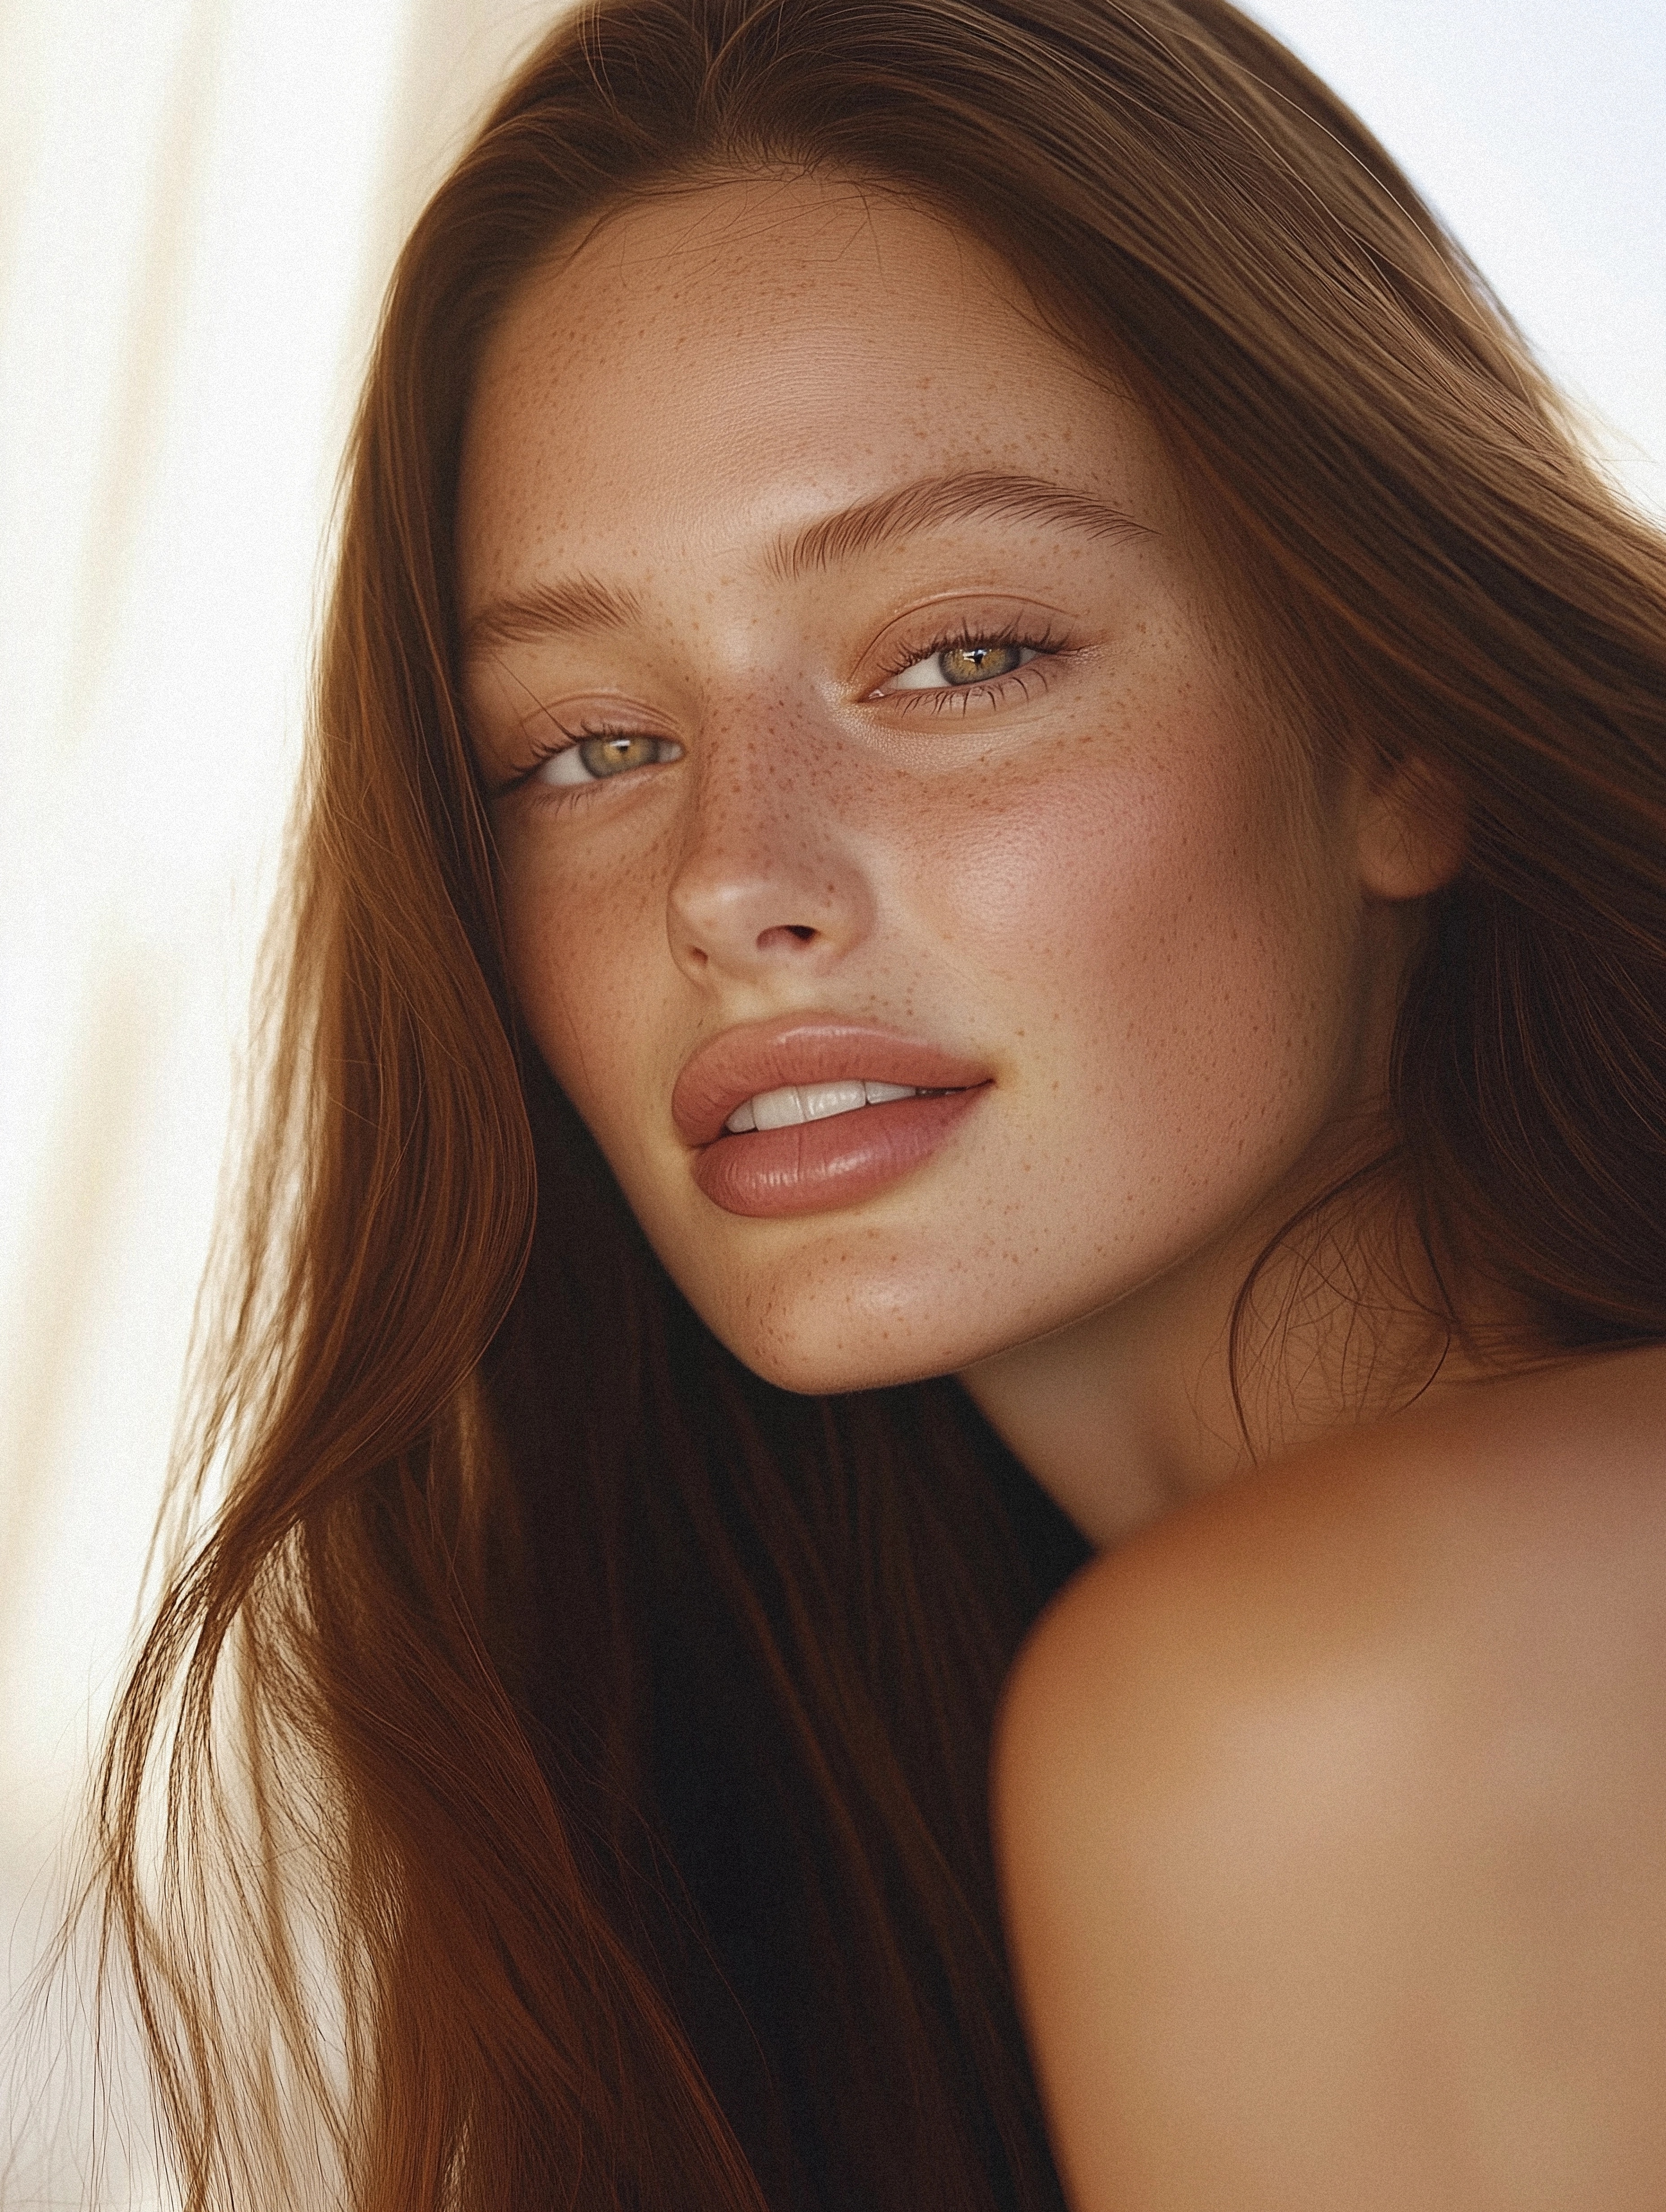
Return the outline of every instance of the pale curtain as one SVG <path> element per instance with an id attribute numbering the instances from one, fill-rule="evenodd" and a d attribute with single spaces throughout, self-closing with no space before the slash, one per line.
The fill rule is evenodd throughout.
<path id="1" fill-rule="evenodd" d="M 539 0 L 15 0 L 0 10 L 0 1922 L 14 1978 L 33 1955 L 62 1825 L 129 1637 L 222 1152 L 232 1064 L 293 767 L 336 463 L 378 300 L 396 243 L 494 82 L 554 12 Z M 1659 262 L 1666 187 L 1666 32 L 1657 0 L 1574 10 L 1544 0 L 1288 0 L 1268 12 L 1405 155 L 1553 358 L 1608 422 L 1608 444 L 1642 501 L 1666 507 L 1666 285 Z"/>
<path id="2" fill-rule="evenodd" d="M 0 15 L 0 1952 L 18 1984 L 51 1910 L 53 1850 L 125 1649 L 158 1495 L 225 1133 L 233 1062 L 292 774 L 337 460 L 392 253 L 490 88 L 556 12 L 550 0 L 15 0 Z M 21 2168 L 0 2186 L 6 2204 L 42 2202 L 47 2177 Z M 35 2076 L 6 2068 L 0 2098 L 15 2127 Z M 143 2202 L 143 2173 L 116 2168 L 111 2203 Z M 74 2202 L 70 2178 L 53 2171 L 54 2201 Z"/>

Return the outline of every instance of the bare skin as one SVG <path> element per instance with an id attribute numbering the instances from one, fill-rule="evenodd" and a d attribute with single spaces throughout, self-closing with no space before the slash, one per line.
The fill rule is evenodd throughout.
<path id="1" fill-rule="evenodd" d="M 1125 1541 L 1043 1626 L 1018 1669 L 1003 1731 L 998 1808 L 1018 1969 L 1061 2158 L 1080 2212 L 1312 2204 L 1513 2206 L 1504 2124 L 1551 2079 L 1540 2045 L 1499 2035 L 1493 1986 L 1519 1939 L 1554 1992 L 1585 1924 L 1577 1885 L 1494 1850 L 1465 1877 L 1492 1914 L 1458 1980 L 1477 2001 L 1408 2025 L 1408 2066 L 1311 2071 L 1304 2034 L 1329 1975 L 1379 2040 L 1457 1907 L 1422 1923 L 1395 1887 L 1462 1858 L 1438 1777 L 1474 1772 L 1478 1711 L 1560 1741 L 1559 1681 L 1488 1628 L 1556 1582 L 1571 1642 L 1618 1542 L 1665 1551 L 1643 1436 L 1666 1401 L 1660 1363 L 1596 1363 L 1503 1382 L 1440 1351 L 1412 1311 L 1380 1316 L 1364 1390 L 1341 1312 L 1310 1315 L 1295 1357 L 1252 1364 L 1244 1405 L 1260 1473 L 1232 1409 L 1225 1352 L 1232 1296 L 1269 1230 L 1377 1133 L 1389 1034 L 1423 897 L 1462 864 L 1462 821 L 1415 761 L 1390 775 L 1333 757 L 1268 696 L 1160 441 L 1127 396 L 1047 331 L 1017 277 L 978 240 L 870 186 L 769 176 L 710 185 L 625 210 L 563 246 L 523 289 L 488 350 L 465 442 L 458 540 L 471 729 L 495 807 L 511 971 L 528 1023 L 672 1277 L 737 1355 L 787 1389 L 842 1391 L 952 1373 L 1091 1539 Z M 1283 1981 L 1259 1954 L 1186 1936 L 1232 1920 L 1243 1869 L 1181 1842 L 1242 1780 L 1213 1753 L 1243 1712 L 1286 1701 L 1279 1814 L 1331 1884 L 1250 1892 L 1248 1926 L 1311 1962 Z M 1645 1837 L 1663 1770 L 1643 1729 L 1658 1656 L 1640 1617 L 1596 1786 L 1554 1791 L 1558 1820 L 1596 1808 L 1556 1866 L 1597 1863 L 1651 1897 L 1652 1860 L 1611 1867 L 1612 1836 Z M 1353 1815 L 1313 1786 L 1301 1747 L 1352 1740 L 1356 1647 L 1375 1634 L 1410 1712 L 1385 1879 L 1348 1857 L 1400 1765 L 1329 1762 L 1365 1792 Z M 836 1077 L 920 1093 L 833 1107 L 832 1139 L 781 1136 L 752 1105 Z M 1376 2199 L 1322 2179 L 1335 2143 L 1368 2147 L 1406 2125 L 1435 2163 L 1394 2167 Z M 840 1116 L 889 1115 L 915 1149 L 878 1177 L 838 1154 Z M 1480 1438 L 1543 1504 L 1538 1550 L 1513 1541 L 1516 1491 L 1473 1474 Z M 1650 2049 L 1640 1984 L 1615 1984 L 1619 2036 Z M 1124 1872 L 1152 1835 L 1168 1887 Z M 1255 1984 L 1254 2034 L 1216 2033 Z M 1625 1443 L 1624 1505 L 1594 1504 Z M 1518 1818 L 1508 1784 L 1484 1803 L 1482 1824 Z M 1195 2091 L 1223 2116 L 1213 2136 L 1190 2130 Z M 1570 2100 L 1566 2164 L 1595 2110 Z M 1427 1382 L 1414 1415 L 1374 1417 Z M 1162 1991 L 1164 2036 L 1140 2039 Z"/>
<path id="2" fill-rule="evenodd" d="M 1666 1352 L 1650 1349 L 1474 1387 L 1245 1477 L 1095 1563 L 1042 1624 L 1009 1683 L 995 1765 L 996 1824 L 1021 1993 L 1074 2212 L 1654 2212 L 1666 2198 Z"/>

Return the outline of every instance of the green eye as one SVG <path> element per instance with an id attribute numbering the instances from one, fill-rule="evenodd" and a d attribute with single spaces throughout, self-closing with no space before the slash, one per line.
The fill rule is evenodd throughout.
<path id="1" fill-rule="evenodd" d="M 1039 647 L 1022 642 L 975 640 L 943 647 L 900 672 L 884 688 L 889 691 L 925 690 L 960 687 L 977 682 L 991 682 L 1016 671 L 1037 657 Z"/>
<path id="2" fill-rule="evenodd" d="M 944 683 L 952 685 L 1003 676 L 1022 665 L 1026 648 L 1015 644 L 979 644 L 945 648 L 936 657 Z"/>
<path id="3" fill-rule="evenodd" d="M 593 777 L 603 778 L 658 761 L 662 741 L 651 737 L 620 734 L 584 739 L 577 749 L 585 769 Z"/>
<path id="4" fill-rule="evenodd" d="M 682 748 L 672 740 L 641 733 L 618 732 L 587 737 L 552 755 L 538 771 L 538 780 L 546 784 L 570 787 L 599 781 L 641 767 L 679 758 Z"/>

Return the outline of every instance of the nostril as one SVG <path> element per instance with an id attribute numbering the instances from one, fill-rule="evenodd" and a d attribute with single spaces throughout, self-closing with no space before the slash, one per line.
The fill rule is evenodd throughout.
<path id="1" fill-rule="evenodd" d="M 806 925 L 791 925 L 787 927 L 789 933 L 801 941 L 808 941 L 818 933 L 813 927 Z"/>
<path id="2" fill-rule="evenodd" d="M 790 938 L 802 943 L 810 943 L 821 934 L 816 927 L 809 925 L 778 925 L 762 932 L 757 941 L 759 951 L 765 951 L 773 945 L 779 946 L 782 938 Z"/>

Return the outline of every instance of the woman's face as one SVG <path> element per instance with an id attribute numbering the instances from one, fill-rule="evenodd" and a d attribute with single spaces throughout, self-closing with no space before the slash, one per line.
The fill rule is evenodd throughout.
<path id="1" fill-rule="evenodd" d="M 1356 781 L 1309 773 L 1304 740 L 1267 706 L 1147 421 L 1041 325 L 1018 277 L 988 246 L 884 191 L 834 179 L 754 178 L 631 208 L 569 246 L 523 288 L 487 352 L 467 434 L 458 531 L 469 714 L 496 823 L 513 979 L 529 1026 L 672 1275 L 716 1334 L 763 1375 L 794 1389 L 851 1389 L 953 1370 L 1109 1307 L 1206 1255 L 1298 1185 L 1318 1137 L 1376 1081 L 1377 980 L 1389 948 L 1360 876 Z"/>

